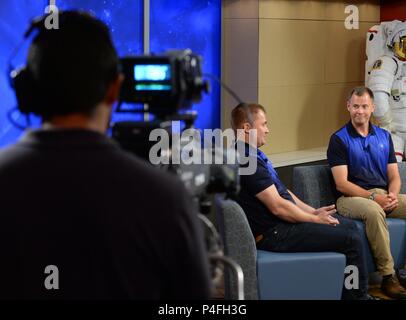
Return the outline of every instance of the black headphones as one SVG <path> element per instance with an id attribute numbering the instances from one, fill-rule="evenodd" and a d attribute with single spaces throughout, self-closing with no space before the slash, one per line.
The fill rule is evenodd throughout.
<path id="1" fill-rule="evenodd" d="M 49 14 L 33 19 L 27 31 L 24 33 L 24 37 L 20 44 L 14 49 L 8 61 L 8 72 L 7 76 L 9 80 L 10 86 L 14 89 L 17 101 L 19 111 L 24 114 L 36 113 L 41 109 L 40 102 L 41 100 L 38 91 L 38 84 L 27 66 L 23 66 L 17 69 L 12 66 L 12 61 L 17 54 L 21 46 L 34 31 L 38 31 L 38 33 L 44 32 L 46 30 L 45 25 L 45 21 Z"/>

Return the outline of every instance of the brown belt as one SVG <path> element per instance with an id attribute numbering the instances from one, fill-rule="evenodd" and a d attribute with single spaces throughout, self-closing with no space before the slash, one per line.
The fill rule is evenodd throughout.
<path id="1" fill-rule="evenodd" d="M 260 242 L 264 237 L 261 233 L 260 235 L 258 235 L 255 239 L 256 243 Z"/>

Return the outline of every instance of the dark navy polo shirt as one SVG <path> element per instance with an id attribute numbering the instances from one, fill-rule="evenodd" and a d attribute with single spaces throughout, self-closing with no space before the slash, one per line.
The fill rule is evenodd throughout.
<path id="1" fill-rule="evenodd" d="M 390 163 L 396 163 L 396 159 L 392 139 L 389 132 L 371 124 L 369 126 L 369 134 L 365 137 L 361 136 L 355 129 L 350 121 L 331 136 L 329 146 L 327 152 L 327 156 L 330 167 L 344 165 L 348 165 L 348 181 L 349 181 L 365 189 L 379 188 L 388 189 L 387 165 Z"/>
<path id="2" fill-rule="evenodd" d="M 271 162 L 262 151 L 245 143 L 245 155 L 248 156 L 255 157 L 257 162 L 257 168 L 254 174 L 250 175 L 240 175 L 240 181 L 241 187 L 239 196 L 237 201 L 243 209 L 246 215 L 252 231 L 255 237 L 261 234 L 280 223 L 286 223 L 270 211 L 256 196 L 259 193 L 271 186 L 274 185 L 281 197 L 294 203 L 295 203 L 292 197 L 285 186 L 281 181 Z M 244 142 L 236 142 L 240 144 Z"/>

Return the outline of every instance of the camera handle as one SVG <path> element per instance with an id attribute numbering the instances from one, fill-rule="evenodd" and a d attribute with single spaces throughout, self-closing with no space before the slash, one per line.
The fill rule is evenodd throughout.
<path id="1" fill-rule="evenodd" d="M 244 275 L 241 266 L 232 259 L 224 255 L 221 239 L 215 227 L 211 221 L 203 214 L 199 213 L 198 216 L 200 219 L 210 231 L 209 242 L 208 246 L 209 254 L 209 261 L 212 263 L 221 262 L 225 266 L 231 269 L 236 280 L 237 292 L 237 300 L 244 300 Z M 219 272 L 217 268 L 215 268 L 215 273 Z M 216 277 L 216 273 L 214 277 Z"/>
<path id="2" fill-rule="evenodd" d="M 243 300 L 245 299 L 244 294 L 244 278 L 243 271 L 240 265 L 235 262 L 235 261 L 228 257 L 223 255 L 219 255 L 211 254 L 209 257 L 210 261 L 214 262 L 218 261 L 223 262 L 224 266 L 228 266 L 232 270 L 234 275 L 236 279 L 237 287 L 237 300 Z"/>

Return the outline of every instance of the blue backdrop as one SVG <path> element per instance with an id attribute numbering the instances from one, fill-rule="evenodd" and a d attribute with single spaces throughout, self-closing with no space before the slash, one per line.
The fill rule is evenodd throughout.
<path id="1" fill-rule="evenodd" d="M 221 36 L 221 0 L 209 0 L 151 0 L 151 20 L 150 27 L 151 31 L 150 46 L 151 52 L 161 52 L 171 48 L 190 48 L 194 52 L 200 54 L 203 58 L 203 72 L 213 74 L 220 78 Z M 218 128 L 220 125 L 220 94 L 219 85 L 211 81 L 211 91 L 209 95 L 205 95 L 201 103 L 197 104 L 192 108 L 198 111 L 198 117 L 196 123 L 196 128 Z"/>
<path id="2" fill-rule="evenodd" d="M 7 113 L 12 109 L 16 107 L 16 102 L 14 93 L 9 86 L 7 74 L 8 61 L 12 51 L 16 48 L 18 44 L 22 43 L 23 35 L 29 25 L 29 23 L 32 18 L 43 14 L 48 1 L 43 0 L 39 1 L 23 0 L 13 0 L 11 1 L 1 1 L 0 4 L 0 147 L 12 142 L 16 141 L 21 134 L 21 130 L 14 127 L 7 118 Z M 28 45 L 28 41 L 23 43 L 23 47 L 19 50 L 17 55 L 13 60 L 14 66 L 18 66 L 25 61 Z M 25 119 L 18 112 L 14 114 L 14 119 L 20 123 L 24 123 Z"/>
<path id="3" fill-rule="evenodd" d="M 160 53 L 170 49 L 176 49 L 189 48 L 203 57 L 203 73 L 211 73 L 220 78 L 221 7 L 221 0 L 152 0 L 150 11 L 150 46 L 151 52 Z M 22 39 L 24 33 L 33 17 L 43 14 L 48 1 L 44 0 L 9 0 L 0 2 L 0 104 L 0 147 L 16 141 L 21 132 L 13 126 L 7 119 L 7 112 L 16 105 L 14 94 L 9 87 L 6 76 L 7 60 L 13 50 Z M 92 12 L 109 26 L 117 49 L 120 56 L 143 53 L 143 0 L 56 0 L 56 6 L 61 9 L 83 9 Z M 198 113 L 196 128 L 217 128 L 220 124 L 220 94 L 219 85 L 211 81 L 211 91 L 209 95 L 205 95 L 203 101 L 193 107 Z M 17 56 L 13 61 L 14 66 L 24 63 L 29 41 L 27 40 Z M 114 114 L 113 121 L 133 118 L 135 116 Z M 16 112 L 13 117 L 19 122 L 23 123 L 25 119 Z"/>

